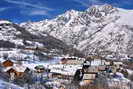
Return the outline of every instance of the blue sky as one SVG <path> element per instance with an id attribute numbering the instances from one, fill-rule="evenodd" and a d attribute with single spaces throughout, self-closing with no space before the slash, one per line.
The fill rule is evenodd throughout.
<path id="1" fill-rule="evenodd" d="M 19 23 L 27 21 L 38 21 L 46 19 L 51 19 L 55 17 L 60 14 L 64 13 L 65 12 L 68 10 L 75 9 L 73 10 L 83 11 L 88 8 L 92 5 L 103 4 L 110 4 L 116 7 L 118 7 L 128 9 L 133 9 L 133 0 L 0 0 L 0 19 L 7 19 L 17 23 Z"/>

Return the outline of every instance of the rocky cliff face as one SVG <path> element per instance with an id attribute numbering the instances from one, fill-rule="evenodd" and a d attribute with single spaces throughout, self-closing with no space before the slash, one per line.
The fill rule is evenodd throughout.
<path id="1" fill-rule="evenodd" d="M 131 10 L 126 10 L 118 8 L 113 7 L 110 5 L 100 5 L 102 6 L 95 5 L 97 6 L 92 6 L 92 7 L 82 12 L 73 10 L 67 12 L 63 14 L 58 16 L 54 19 L 50 20 L 45 20 L 38 22 L 31 22 L 23 23 L 19 26 L 25 27 L 28 31 L 32 31 L 35 34 L 39 34 L 44 35 L 44 33 L 47 33 L 54 37 L 61 40 L 67 44 L 72 46 L 85 53 L 86 55 L 91 54 L 97 54 L 106 56 L 111 54 L 111 55 L 120 57 L 124 56 L 124 57 L 128 55 L 132 55 L 133 51 L 132 53 L 133 44 L 132 42 L 133 30 L 133 23 L 131 18 L 133 18 L 133 11 Z"/>

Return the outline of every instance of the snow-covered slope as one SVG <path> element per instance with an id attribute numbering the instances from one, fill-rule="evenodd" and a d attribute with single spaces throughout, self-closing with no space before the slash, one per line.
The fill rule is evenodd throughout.
<path id="1" fill-rule="evenodd" d="M 133 34 L 133 22 L 131 18 L 133 18 L 133 10 L 127 10 L 113 7 L 110 5 L 97 5 L 93 6 L 83 12 L 72 10 L 60 15 L 56 18 L 51 20 L 45 20 L 38 22 L 31 22 L 23 23 L 19 26 L 25 27 L 27 30 L 32 31 L 35 33 L 42 34 L 42 36 L 44 32 L 48 33 L 53 36 L 61 40 L 69 45 L 71 45 L 76 48 L 82 51 L 87 55 L 89 54 L 96 53 L 100 55 L 106 54 L 107 53 L 119 57 L 124 55 L 127 54 L 131 55 L 133 52 L 132 53 L 133 45 L 132 41 L 133 42 L 132 38 Z"/>
<path id="2" fill-rule="evenodd" d="M 50 57 L 61 55 L 66 55 L 70 53 L 69 51 L 71 51 L 72 47 L 69 46 L 65 44 L 65 43 L 58 39 L 52 36 L 51 36 L 45 32 L 43 32 L 43 34 L 40 32 L 39 31 L 37 32 L 33 30 L 31 31 L 19 26 L 18 24 L 15 24 L 9 21 L 5 20 L 0 20 L 0 56 L 7 54 L 9 54 L 9 56 L 15 58 L 13 59 L 17 59 L 14 57 L 20 57 L 20 56 L 27 59 L 45 59 L 46 56 L 46 59 Z"/>
<path id="3" fill-rule="evenodd" d="M 24 89 L 24 88 L 14 84 L 6 82 L 2 80 L 0 80 L 0 89 Z"/>

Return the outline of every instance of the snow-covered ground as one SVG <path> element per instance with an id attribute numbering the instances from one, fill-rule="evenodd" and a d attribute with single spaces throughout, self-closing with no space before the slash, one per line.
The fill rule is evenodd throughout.
<path id="1" fill-rule="evenodd" d="M 7 82 L 6 82 L 2 80 L 0 80 L 0 89 L 24 89 L 24 88 L 14 84 Z"/>
<path id="2" fill-rule="evenodd" d="M 124 89 L 131 89 L 129 85 L 130 82 L 131 84 L 131 81 L 129 79 L 125 78 L 123 74 L 118 72 L 117 72 L 113 78 L 109 79 L 108 78 L 108 83 L 109 87 L 116 87 Z"/>

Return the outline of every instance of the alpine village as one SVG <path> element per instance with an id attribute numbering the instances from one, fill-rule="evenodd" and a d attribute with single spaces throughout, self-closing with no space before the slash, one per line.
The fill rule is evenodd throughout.
<path id="1" fill-rule="evenodd" d="M 124 18 L 128 19 L 128 22 L 132 17 L 133 11 L 127 11 L 123 9 L 116 8 L 110 5 L 97 5 L 90 8 L 83 12 L 72 10 L 60 15 L 54 19 L 50 20 L 46 20 L 38 22 L 27 22 L 19 24 L 14 23 L 10 21 L 1 19 L 0 22 L 0 76 L 0 89 L 133 89 L 133 44 L 133 40 L 129 37 L 133 37 L 133 22 L 125 24 L 127 20 L 123 19 Z M 124 23 L 118 23 L 123 22 Z"/>

